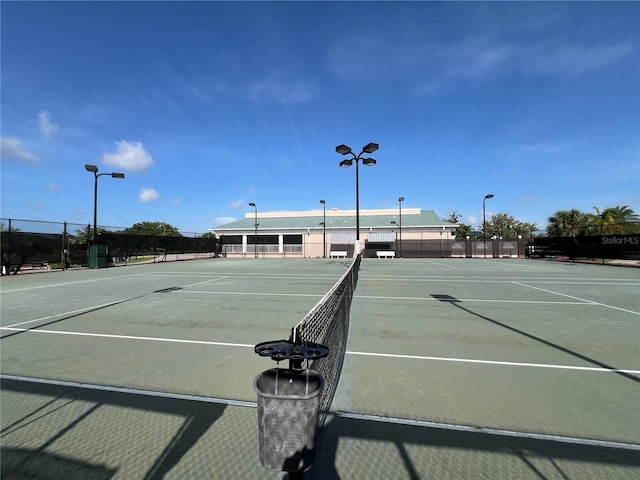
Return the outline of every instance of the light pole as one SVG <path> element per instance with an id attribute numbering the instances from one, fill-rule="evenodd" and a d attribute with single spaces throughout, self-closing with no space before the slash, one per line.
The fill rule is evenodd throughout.
<path id="1" fill-rule="evenodd" d="M 485 204 L 487 199 L 491 199 L 495 196 L 492 194 L 487 194 L 483 199 L 483 248 L 484 258 L 486 258 L 486 215 Z"/>
<path id="2" fill-rule="evenodd" d="M 377 163 L 375 159 L 371 158 L 361 158 L 363 153 L 371 154 L 379 149 L 379 145 L 375 143 L 368 143 L 357 156 L 351 151 L 351 148 L 343 144 L 336 147 L 336 152 L 342 155 L 351 155 L 354 159 L 347 159 L 340 162 L 339 166 L 343 168 L 349 168 L 355 159 L 356 165 L 356 254 L 360 254 L 360 233 L 359 210 L 359 175 L 358 170 L 359 160 L 362 159 L 363 164 L 366 166 L 373 166 Z"/>
<path id="3" fill-rule="evenodd" d="M 392 224 L 397 226 L 398 227 L 399 227 L 398 223 L 394 220 L 390 222 Z M 398 236 L 396 233 L 395 237 L 396 245 L 398 242 Z"/>
<path id="4" fill-rule="evenodd" d="M 399 197 L 398 202 L 399 200 L 399 246 L 398 244 L 399 250 L 399 257 L 402 257 L 402 202 L 406 199 L 403 197 Z"/>
<path id="5" fill-rule="evenodd" d="M 323 223 L 322 221 L 323 229 L 323 258 L 326 258 L 326 204 L 325 200 L 320 200 L 320 204 L 322 204 L 323 208 Z"/>
<path id="6" fill-rule="evenodd" d="M 258 225 L 257 218 L 258 212 L 257 207 L 255 203 L 251 202 L 249 205 L 255 208 L 254 231 L 254 258 L 257 258 L 257 230 L 259 223 Z"/>
<path id="7" fill-rule="evenodd" d="M 109 175 L 113 178 L 124 179 L 126 174 L 117 172 L 107 173 L 98 173 L 98 167 L 94 165 L 89 164 L 85 164 L 85 169 L 90 172 L 94 173 L 94 207 L 93 224 L 93 228 L 92 243 L 95 243 L 96 239 L 97 229 L 97 203 L 98 181 L 98 177 L 105 175 Z"/>

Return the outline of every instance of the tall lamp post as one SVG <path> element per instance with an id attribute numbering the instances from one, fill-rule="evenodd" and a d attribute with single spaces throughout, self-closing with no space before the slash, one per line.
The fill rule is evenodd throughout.
<path id="1" fill-rule="evenodd" d="M 349 168 L 355 159 L 356 165 L 356 250 L 356 254 L 360 254 L 360 232 L 359 209 L 359 175 L 358 166 L 361 159 L 365 166 L 373 166 L 377 163 L 375 159 L 371 158 L 362 158 L 363 153 L 371 154 L 378 150 L 379 145 L 375 143 L 368 143 L 357 156 L 352 152 L 351 148 L 343 144 L 336 147 L 336 152 L 342 155 L 350 155 L 354 158 L 344 160 L 340 162 L 339 166 L 343 168 Z"/>
<path id="2" fill-rule="evenodd" d="M 397 226 L 398 227 L 399 227 L 398 223 L 394 220 L 390 222 L 392 224 Z M 396 233 L 395 239 L 397 245 L 398 242 L 398 235 Z"/>
<path id="3" fill-rule="evenodd" d="M 406 199 L 403 197 L 399 197 L 398 202 L 399 200 L 399 246 L 398 244 L 399 250 L 399 257 L 402 257 L 402 202 Z"/>
<path id="4" fill-rule="evenodd" d="M 323 258 L 326 258 L 326 204 L 325 200 L 320 200 L 320 204 L 322 204 L 323 208 L 323 223 L 322 221 L 323 229 Z"/>
<path id="5" fill-rule="evenodd" d="M 113 178 L 124 179 L 126 174 L 117 172 L 105 173 L 98 173 L 98 167 L 94 165 L 89 164 L 85 164 L 85 169 L 90 172 L 94 173 L 94 207 L 93 224 L 93 228 L 92 243 L 95 243 L 97 234 L 97 207 L 98 177 L 105 175 L 109 175 Z"/>
<path id="6" fill-rule="evenodd" d="M 259 224 L 257 220 L 258 211 L 255 203 L 252 202 L 248 205 L 255 208 L 254 227 L 254 258 L 257 258 L 257 229 Z"/>
<path id="7" fill-rule="evenodd" d="M 491 199 L 495 196 L 492 194 L 486 194 L 483 200 L 483 244 L 484 258 L 486 258 L 486 213 L 485 204 L 487 199 Z"/>

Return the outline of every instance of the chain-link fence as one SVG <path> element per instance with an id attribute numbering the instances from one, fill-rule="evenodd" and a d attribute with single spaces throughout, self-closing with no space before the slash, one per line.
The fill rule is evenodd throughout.
<path id="1" fill-rule="evenodd" d="M 10 219 L 0 218 L 1 238 L 2 274 L 8 274 L 27 269 L 87 267 L 89 263 L 90 244 L 104 245 L 107 253 L 106 265 L 147 259 L 157 261 L 213 257 L 219 252 L 216 236 L 193 233 L 183 233 L 179 236 L 163 236 L 132 234 L 127 232 L 125 227 L 98 227 L 94 242 L 92 225 L 68 223 Z"/>
<path id="2" fill-rule="evenodd" d="M 524 238 L 509 239 L 495 238 L 458 240 L 442 238 L 407 239 L 383 242 L 375 242 L 363 241 L 362 258 L 375 258 L 393 253 L 392 257 L 420 258 L 524 258 L 526 250 L 527 242 Z M 237 257 L 254 257 L 263 258 L 286 257 L 310 258 L 339 256 L 353 259 L 355 255 L 355 243 L 338 243 L 330 241 L 324 243 L 311 240 L 305 235 L 294 235 L 284 236 L 280 245 L 278 235 L 248 235 L 244 244 L 242 235 L 224 236 L 220 238 L 222 255 Z"/>
<path id="3" fill-rule="evenodd" d="M 640 260 L 640 234 L 622 235 L 582 236 L 560 237 L 549 237 L 535 238 L 528 247 L 527 256 L 544 258 L 545 257 L 564 256 L 574 259 L 609 259 Z"/>

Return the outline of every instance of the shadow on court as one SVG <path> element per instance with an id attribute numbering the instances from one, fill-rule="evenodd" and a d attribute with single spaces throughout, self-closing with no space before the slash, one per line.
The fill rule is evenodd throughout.
<path id="1" fill-rule="evenodd" d="M 3 439 L 42 421 L 38 429 L 45 440 L 37 447 L 18 445 L 2 448 L 2 479 L 66 480 L 73 478 L 109 479 L 123 474 L 132 480 L 158 480 L 164 478 L 178 478 L 182 471 L 184 478 L 238 479 L 245 478 L 284 478 L 259 467 L 249 475 L 240 473 L 243 465 L 258 463 L 256 409 L 247 407 L 229 407 L 244 419 L 225 441 L 239 442 L 231 449 L 239 455 L 224 455 L 208 448 L 205 455 L 190 455 L 198 443 L 206 443 L 204 435 L 216 427 L 226 409 L 225 405 L 194 400 L 170 399 L 141 394 L 93 390 L 79 387 L 52 385 L 2 378 L 0 384 L 3 391 L 44 397 L 37 407 L 26 410 L 3 429 Z M 640 458 L 637 450 L 455 430 L 342 417 L 338 415 L 330 418 L 321 433 L 313 466 L 304 478 L 308 480 L 347 480 L 355 478 L 373 478 L 446 479 L 473 478 L 497 480 L 519 478 L 545 479 L 550 478 L 631 478 L 638 473 Z M 85 441 L 87 448 L 79 461 L 73 451 L 64 449 L 64 437 L 95 416 L 100 417 L 102 406 L 166 414 L 179 418 L 180 425 L 169 438 L 160 434 L 164 449 L 148 450 L 145 443 L 135 442 L 145 434 L 134 429 L 134 436 L 119 435 L 115 441 L 123 443 L 130 457 L 149 458 L 148 466 L 136 473 L 85 460 L 95 458 L 95 450 L 109 451 L 114 446 L 107 434 L 99 429 L 90 431 Z M 60 412 L 70 407 L 81 401 L 85 407 L 80 414 L 58 421 Z M 93 423 L 105 425 L 104 411 L 101 419 Z M 106 417 L 111 423 L 117 419 Z"/>
<path id="2" fill-rule="evenodd" d="M 477 432 L 456 431 L 424 426 L 405 425 L 341 417 L 337 416 L 327 423 L 322 431 L 313 468 L 305 476 L 305 480 L 332 480 L 356 478 L 407 478 L 414 480 L 429 478 L 470 478 L 502 479 L 525 478 L 619 478 L 633 476 L 640 464 L 639 451 L 600 446 L 576 444 L 558 441 L 515 437 Z M 359 441 L 368 447 L 358 449 L 362 456 L 341 460 L 335 457 L 341 443 Z M 398 475 L 398 469 L 390 470 L 390 476 L 385 476 L 384 465 L 393 463 L 394 459 L 402 464 L 404 474 Z M 370 446 L 387 444 L 387 450 L 374 449 Z M 422 453 L 417 456 L 415 448 L 420 448 Z M 335 466 L 340 465 L 341 477 Z"/>
<path id="3" fill-rule="evenodd" d="M 1 448 L 1 475 L 2 479 L 22 478 L 45 479 L 62 479 L 76 478 L 107 479 L 112 477 L 116 472 L 101 465 L 89 464 L 50 454 L 45 450 L 93 415 L 103 406 L 113 406 L 166 414 L 182 417 L 182 423 L 176 434 L 166 443 L 166 447 L 143 477 L 144 480 L 158 480 L 163 478 L 186 454 L 221 416 L 226 406 L 221 404 L 207 403 L 194 400 L 164 398 L 135 393 L 127 393 L 93 390 L 77 387 L 35 383 L 3 378 L 0 382 L 0 389 L 29 394 L 54 397 L 53 400 L 34 410 L 24 413 L 23 417 L 16 420 L 3 429 L 2 436 L 6 437 L 32 423 L 43 421 L 53 413 L 48 407 L 55 401 L 66 400 L 60 409 L 76 401 L 89 402 L 95 404 L 81 415 L 76 417 L 35 449 L 11 448 Z M 101 432 L 96 432 L 91 439 L 87 439 L 88 443 L 106 444 L 109 440 L 102 437 Z M 125 446 L 132 450 L 139 450 L 144 446 L 133 444 Z"/>
<path id="4" fill-rule="evenodd" d="M 0 340 L 25 333 L 31 330 L 34 330 L 52 325 L 74 318 L 80 317 L 89 313 L 95 312 L 115 306 L 143 298 L 155 294 L 166 294 L 178 290 L 180 290 L 184 287 L 168 287 L 139 295 L 92 308 L 68 315 L 61 318 L 21 330 L 8 334 L 0 336 Z"/>
<path id="5" fill-rule="evenodd" d="M 543 344 L 590 363 L 598 367 L 609 370 L 625 378 L 632 380 L 636 382 L 640 382 L 640 378 L 634 375 L 621 371 L 615 367 L 611 366 L 589 357 L 539 337 L 505 324 L 493 319 L 475 312 L 461 305 L 462 301 L 449 295 L 443 294 L 432 294 L 431 296 L 436 299 L 443 302 L 448 303 L 466 312 L 479 318 L 528 338 L 535 341 Z"/>

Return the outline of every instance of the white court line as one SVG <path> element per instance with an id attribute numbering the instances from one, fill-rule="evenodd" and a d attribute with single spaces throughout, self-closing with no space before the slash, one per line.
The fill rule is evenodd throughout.
<path id="1" fill-rule="evenodd" d="M 173 399 L 196 401 L 210 403 L 214 403 L 256 408 L 258 403 L 252 402 L 217 398 L 184 394 L 178 394 L 166 392 L 153 391 L 119 387 L 64 381 L 53 380 L 19 376 L 4 374 L 0 374 L 0 378 L 3 379 L 34 383 L 87 389 L 111 392 L 141 395 Z"/>
<path id="2" fill-rule="evenodd" d="M 427 263 L 439 266 L 446 267 L 452 269 L 458 269 L 458 267 L 445 264 L 434 261 L 428 261 Z"/>
<path id="3" fill-rule="evenodd" d="M 499 303 L 533 304 L 571 305 L 596 305 L 590 302 L 586 302 L 548 301 L 522 300 L 483 299 L 474 299 L 456 298 L 451 300 L 426 297 L 408 297 L 384 296 L 362 295 L 354 295 L 354 298 L 374 299 L 391 300 L 413 300 L 436 301 L 445 303 L 450 302 L 454 303 L 459 302 L 471 303 L 476 302 Z"/>
<path id="4" fill-rule="evenodd" d="M 153 341 L 171 343 L 178 343 L 222 346 L 248 348 L 249 347 L 253 349 L 256 345 L 248 344 L 194 340 L 179 339 L 158 337 L 134 336 L 126 335 L 106 334 L 51 330 L 39 329 L 28 329 L 9 327 L 0 327 L 1 330 L 17 331 L 31 333 L 39 333 L 91 337 L 108 338 L 134 340 Z"/>
<path id="5" fill-rule="evenodd" d="M 584 280 L 571 278 L 561 279 L 534 279 L 523 277 L 510 277 L 504 278 L 488 277 L 484 276 L 480 277 L 436 276 L 414 276 L 406 275 L 401 278 L 388 276 L 381 276 L 371 275 L 361 279 L 364 282 L 380 281 L 397 283 L 402 282 L 431 282 L 454 283 L 510 283 L 519 280 L 526 281 L 530 283 L 542 283 L 578 285 L 595 285 L 618 286 L 624 285 L 635 286 L 640 286 L 640 282 L 620 279 L 608 279 L 600 281 Z"/>
<path id="6" fill-rule="evenodd" d="M 335 417 L 409 426 L 432 428 L 490 435 L 558 442 L 579 445 L 602 447 L 627 450 L 640 450 L 640 445 L 630 443 L 543 434 L 491 428 L 417 420 L 344 412 L 334 412 Z M 109 392 L 148 396 L 160 398 L 194 401 L 252 408 L 257 408 L 257 402 L 228 399 L 148 390 L 74 382 L 45 379 L 4 374 L 0 374 L 0 379 L 10 380 L 23 382 Z"/>
<path id="7" fill-rule="evenodd" d="M 585 371 L 607 373 L 617 373 L 640 374 L 640 370 L 618 369 L 598 367 L 587 367 L 567 365 L 542 364 L 536 363 L 512 362 L 502 361 L 467 359 L 461 358 L 441 357 L 421 356 L 397 354 L 392 354 L 361 352 L 347 351 L 347 354 L 358 356 L 367 356 L 387 358 L 448 362 L 494 365 L 526 367 L 568 370 Z"/>
<path id="8" fill-rule="evenodd" d="M 279 275 L 260 273 L 243 273 L 239 274 L 236 272 L 217 272 L 217 273 L 226 275 L 226 278 L 231 278 L 236 279 L 240 278 L 261 279 L 305 279 L 324 279 L 333 280 L 337 277 L 334 275 L 304 274 L 294 274 L 296 273 Z M 186 273 L 180 273 L 150 274 L 140 274 L 140 276 L 147 277 L 159 277 L 163 278 L 186 277 L 206 277 L 212 275 L 197 273 L 192 274 Z"/>
<path id="9" fill-rule="evenodd" d="M 207 291 L 191 290 L 187 291 L 177 290 L 172 292 L 173 293 L 192 294 L 190 293 L 203 294 L 232 295 L 236 295 L 257 296 L 271 296 L 294 297 L 323 297 L 323 294 L 314 294 L 292 293 L 280 293 L 258 292 L 243 292 L 221 291 Z"/>
<path id="10" fill-rule="evenodd" d="M 321 294 L 306 294 L 282 293 L 241 292 L 213 291 L 201 291 L 195 290 L 191 291 L 173 290 L 171 294 L 182 293 L 208 294 L 227 295 L 265 296 L 300 297 L 312 297 L 319 298 L 324 296 Z M 47 316 L 18 323 L 9 325 L 1 328 L 11 328 L 26 324 L 33 323 L 76 314 L 106 307 L 129 301 L 132 298 L 127 298 L 103 304 Z M 200 282 L 194 285 L 208 282 Z"/>
<path id="11" fill-rule="evenodd" d="M 287 266 L 293 264 L 298 263 L 302 261 L 302 259 L 298 259 L 294 260 L 291 260 L 274 264 L 273 265 L 269 265 L 270 268 L 274 267 Z"/>
<path id="12" fill-rule="evenodd" d="M 18 326 L 36 322 L 48 320 L 59 317 L 64 316 L 68 316 L 106 307 L 118 304 L 131 299 L 127 298 L 103 304 L 97 305 L 92 306 L 84 308 L 47 316 L 14 324 L 3 327 L 8 329 L 13 328 Z"/>
<path id="13" fill-rule="evenodd" d="M 595 305 L 613 309 L 636 315 L 640 315 L 640 312 L 630 310 L 617 307 L 599 302 L 594 301 L 558 292 L 529 285 L 519 282 L 514 281 L 512 283 L 528 288 L 541 291 L 552 294 L 574 299 Z"/>
<path id="14" fill-rule="evenodd" d="M 217 281 L 227 279 L 225 278 L 229 278 L 225 276 L 220 276 L 222 277 L 218 277 L 211 279 L 198 282 L 197 282 L 180 287 L 178 288 L 189 288 L 193 286 L 200 285 Z"/>
<path id="15" fill-rule="evenodd" d="M 408 355 L 347 351 L 348 355 L 417 360 L 481 364 L 488 365 L 525 367 L 597 372 L 604 373 L 617 373 L 640 374 L 639 370 L 619 369 L 609 369 L 601 367 L 586 367 L 567 365 L 541 364 L 532 363 L 480 360 L 458 358 Z M 253 344 L 246 344 L 197 340 L 176 339 L 172 338 L 138 336 L 62 331 L 39 329 L 29 329 L 9 327 L 0 327 L 0 330 L 16 331 L 30 333 L 35 333 L 104 338 L 175 343 L 233 347 L 254 349 Z"/>
<path id="16" fill-rule="evenodd" d="M 60 317 L 75 315 L 83 312 L 87 312 L 119 304 L 135 299 L 137 297 L 132 297 L 101 304 L 75 310 L 38 318 L 6 326 L 5 328 L 11 328 L 27 324 L 48 320 Z M 227 277 L 217 277 L 219 278 L 212 279 L 205 281 L 197 282 L 180 288 L 184 288 L 224 279 Z"/>
<path id="17" fill-rule="evenodd" d="M 640 450 L 640 445 L 629 443 L 580 438 L 515 431 L 482 427 L 416 420 L 343 412 L 336 412 L 335 416 L 343 418 L 376 422 L 442 429 L 449 430 L 519 438 L 559 442 L 579 445 L 603 447 L 628 450 Z"/>
<path id="18" fill-rule="evenodd" d="M 89 283 L 90 282 L 94 282 L 110 280 L 119 280 L 130 277 L 140 276 L 142 274 L 129 274 L 118 276 L 94 279 L 90 279 L 70 282 L 57 283 L 46 285 L 37 286 L 14 289 L 2 289 L 0 293 L 10 293 L 17 292 L 40 289 L 56 287 Z"/>

